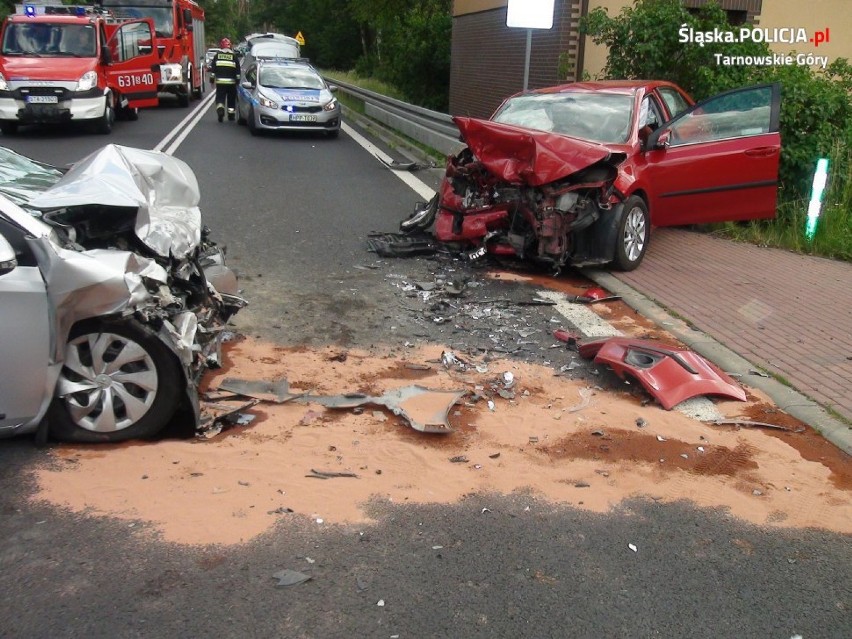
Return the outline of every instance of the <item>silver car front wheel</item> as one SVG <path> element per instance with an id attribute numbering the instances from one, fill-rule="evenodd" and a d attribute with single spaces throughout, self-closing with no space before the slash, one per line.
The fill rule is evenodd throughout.
<path id="1" fill-rule="evenodd" d="M 111 325 L 87 324 L 73 333 L 67 345 L 64 364 L 57 384 L 54 403 L 49 420 L 51 433 L 58 439 L 83 442 L 112 441 L 149 437 L 159 432 L 171 418 L 177 406 L 180 391 L 179 372 L 174 356 L 158 338 L 137 324 L 131 322 Z"/>

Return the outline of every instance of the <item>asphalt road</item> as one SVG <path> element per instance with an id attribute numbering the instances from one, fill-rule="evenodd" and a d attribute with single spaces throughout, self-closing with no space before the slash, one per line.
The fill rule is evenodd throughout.
<path id="1" fill-rule="evenodd" d="M 451 506 L 409 506 L 377 501 L 370 508 L 378 523 L 365 527 L 321 527 L 299 515 L 283 518 L 272 531 L 247 544 L 233 547 L 195 547 L 150 541 L 144 521 L 133 527 L 109 518 L 73 515 L 30 499 L 34 494 L 30 470 L 49 458 L 28 439 L 0 443 L 0 637 L 547 637 L 838 638 L 852 637 L 852 552 L 849 537 L 814 530 L 770 529 L 743 523 L 724 512 L 698 509 L 686 502 L 666 505 L 640 499 L 604 516 L 546 503 L 530 495 L 473 495 Z M 361 346 L 420 338 L 460 339 L 400 309 L 398 291 L 388 286 L 388 274 L 428 277 L 438 266 L 426 260 L 379 261 L 363 249 L 367 230 L 392 231 L 418 197 L 344 133 L 338 140 L 303 135 L 254 138 L 234 123 L 219 124 L 209 111 L 174 153 L 195 168 L 202 189 L 204 218 L 238 270 L 251 307 L 237 317 L 240 329 L 285 344 Z M 111 137 L 54 130 L 24 130 L 0 143 L 43 161 L 64 165 L 107 142 L 152 148 L 190 112 L 172 105 L 144 112 L 138 122 L 118 122 Z M 275 588 L 272 575 L 285 567 L 311 574 L 311 581 L 291 588 Z"/>

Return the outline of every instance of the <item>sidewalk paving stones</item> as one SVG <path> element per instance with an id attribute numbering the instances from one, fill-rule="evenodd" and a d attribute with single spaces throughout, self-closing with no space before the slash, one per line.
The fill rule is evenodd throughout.
<path id="1" fill-rule="evenodd" d="M 747 383 L 767 392 L 780 408 L 816 428 L 847 452 L 852 452 L 852 324 L 852 264 L 725 240 L 681 229 L 657 229 L 643 264 L 633 272 L 623 273 L 588 270 L 586 274 L 690 346 L 730 372 L 747 373 L 749 368 L 762 368 L 776 379 L 749 376 Z M 842 419 L 834 418 L 825 408 L 830 409 Z"/>

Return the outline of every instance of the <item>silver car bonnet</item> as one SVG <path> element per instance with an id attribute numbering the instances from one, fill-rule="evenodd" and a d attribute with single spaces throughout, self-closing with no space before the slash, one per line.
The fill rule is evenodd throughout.
<path id="1" fill-rule="evenodd" d="M 187 163 L 163 153 L 115 145 L 108 145 L 78 161 L 56 184 L 31 199 L 28 206 L 43 210 L 50 210 L 76 206 L 97 205 L 112 207 L 136 208 L 135 233 L 144 244 L 163 257 L 185 258 L 199 245 L 201 232 L 200 193 L 197 181 Z"/>

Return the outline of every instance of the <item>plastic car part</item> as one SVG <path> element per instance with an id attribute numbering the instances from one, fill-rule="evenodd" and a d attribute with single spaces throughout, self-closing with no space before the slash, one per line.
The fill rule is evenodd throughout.
<path id="1" fill-rule="evenodd" d="M 426 433 L 449 433 L 453 430 L 448 421 L 448 412 L 468 391 L 460 390 L 455 391 L 433 390 L 415 385 L 386 391 L 382 396 L 374 397 L 358 394 L 350 394 L 334 396 L 306 396 L 297 400 L 317 403 L 327 408 L 342 409 L 360 407 L 366 405 L 379 405 L 388 408 L 395 414 L 405 419 L 413 429 Z"/>
<path id="2" fill-rule="evenodd" d="M 219 391 L 228 391 L 243 396 L 252 397 L 264 402 L 281 403 L 285 403 L 303 395 L 304 394 L 293 394 L 289 392 L 289 384 L 286 379 L 282 379 L 276 382 L 265 381 L 261 380 L 245 380 L 233 378 L 227 378 L 218 385 Z"/>
<path id="3" fill-rule="evenodd" d="M 615 337 L 583 343 L 579 347 L 580 356 L 609 365 L 622 380 L 628 375 L 634 378 L 667 410 L 689 398 L 702 395 L 715 395 L 741 401 L 746 401 L 746 393 L 735 381 L 706 359 L 689 350 L 659 344 L 646 340 Z"/>

